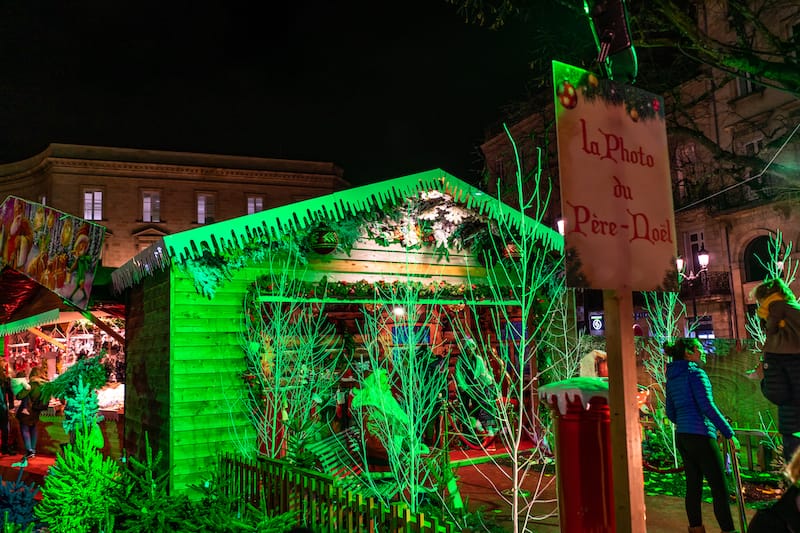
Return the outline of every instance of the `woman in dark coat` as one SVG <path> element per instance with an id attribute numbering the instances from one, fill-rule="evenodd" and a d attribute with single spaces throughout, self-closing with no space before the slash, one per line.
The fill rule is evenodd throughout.
<path id="1" fill-rule="evenodd" d="M 800 450 L 798 450 L 787 465 L 785 470 L 786 476 L 791 484 L 781 498 L 770 507 L 758 510 L 752 519 L 748 527 L 748 533 L 777 533 L 781 532 L 800 533 L 800 488 L 798 484 L 800 480 Z"/>
<path id="2" fill-rule="evenodd" d="M 800 378 L 800 305 L 786 283 L 782 279 L 767 279 L 755 289 L 754 295 L 759 305 L 757 315 L 764 320 L 766 337 L 763 348 L 763 363 L 756 371 L 757 376 L 765 378 L 760 383 L 763 395 L 771 402 L 777 406 L 778 418 L 778 431 L 782 434 L 783 453 L 786 464 L 790 462 L 796 450 L 800 448 Z"/>
<path id="3" fill-rule="evenodd" d="M 5 361 L 0 361 L 0 453 L 7 455 L 12 453 L 12 449 L 16 447 L 10 441 L 10 412 L 14 406 L 14 395 L 11 388 L 11 382 Z"/>
<path id="4" fill-rule="evenodd" d="M 707 480 L 712 492 L 714 514 L 723 532 L 735 531 L 730 505 L 721 452 L 717 442 L 717 430 L 727 439 L 731 440 L 737 451 L 739 446 L 731 427 L 714 402 L 711 385 L 706 374 L 698 365 L 704 358 L 703 347 L 697 338 L 678 339 L 663 347 L 673 361 L 667 365 L 666 398 L 666 415 L 676 425 L 676 444 L 683 461 L 686 480 L 685 505 L 690 533 L 700 533 L 704 531 L 701 509 L 703 478 Z"/>
<path id="5" fill-rule="evenodd" d="M 16 413 L 26 452 L 23 457 L 30 458 L 35 457 L 38 434 L 38 424 L 41 412 L 47 408 L 48 399 L 43 396 L 42 385 L 47 381 L 44 367 L 36 366 L 31 371 L 28 378 L 28 382 L 16 396 L 21 402 Z"/>

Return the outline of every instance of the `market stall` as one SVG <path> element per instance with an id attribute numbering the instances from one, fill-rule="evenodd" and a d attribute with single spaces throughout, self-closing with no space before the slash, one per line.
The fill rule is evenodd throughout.
<path id="1" fill-rule="evenodd" d="M 465 297 L 486 306 L 511 306 L 495 296 L 473 295 L 491 267 L 478 261 L 476 249 L 481 238 L 484 246 L 501 246 L 484 231 L 493 220 L 503 220 L 518 230 L 535 234 L 543 250 L 559 250 L 563 242 L 557 232 L 534 222 L 481 191 L 438 169 L 297 203 L 163 237 L 113 273 L 115 289 L 125 292 L 129 303 L 126 327 L 127 385 L 125 396 L 125 447 L 131 453 L 143 455 L 145 438 L 167 458 L 173 489 L 195 483 L 220 452 L 233 450 L 258 437 L 248 418 L 248 370 L 243 347 L 243 306 L 257 279 L 263 288 L 258 301 L 308 305 L 311 310 L 325 302 L 327 323 L 340 332 L 348 329 L 361 306 L 374 305 L 376 291 L 412 279 L 436 295 L 416 294 L 425 308 L 434 304 L 455 314 L 464 308 Z M 276 244 L 303 250 L 302 268 L 287 268 L 268 255 Z M 396 357 L 413 329 L 388 327 L 382 339 L 386 353 Z M 454 332 L 434 325 L 426 330 L 413 330 L 414 339 L 442 348 Z M 290 285 L 301 292 L 303 301 L 288 296 L 277 287 Z M 374 215 L 391 211 L 406 222 L 390 223 Z M 273 349 L 269 341 L 258 342 L 267 366 Z M 289 275 L 270 289 L 264 275 Z M 296 388 L 306 377 L 299 375 L 285 385 Z M 508 336 L 521 325 L 507 324 Z M 319 291 L 322 286 L 327 291 L 321 300 Z M 513 260 L 514 250 L 504 251 Z"/>

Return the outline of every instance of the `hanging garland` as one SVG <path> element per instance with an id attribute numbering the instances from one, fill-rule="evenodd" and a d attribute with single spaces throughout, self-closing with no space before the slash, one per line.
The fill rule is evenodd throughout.
<path id="1" fill-rule="evenodd" d="M 608 80 L 602 80 L 592 73 L 586 72 L 578 79 L 564 79 L 556 85 L 556 93 L 559 104 L 566 109 L 574 109 L 578 104 L 578 98 L 579 92 L 588 101 L 599 100 L 610 106 L 623 106 L 630 120 L 634 122 L 650 120 L 664 120 L 664 109 L 661 97 L 655 97 L 636 88 Z"/>
<path id="2" fill-rule="evenodd" d="M 336 251 L 349 254 L 358 239 L 367 238 L 384 247 L 399 243 L 410 251 L 430 247 L 439 256 L 449 257 L 449 250 L 471 249 L 479 258 L 484 250 L 492 249 L 497 232 L 496 225 L 492 220 L 491 227 L 486 217 L 459 205 L 451 196 L 436 190 L 419 192 L 416 197 L 408 198 L 404 202 L 386 209 L 359 213 L 341 220 L 324 220 L 315 225 L 298 228 L 276 240 L 268 242 L 252 241 L 217 254 L 207 251 L 196 259 L 188 260 L 181 265 L 192 278 L 199 293 L 212 299 L 219 284 L 231 279 L 234 272 L 250 264 L 262 262 L 277 253 L 296 257 L 300 264 L 307 264 L 310 254 L 326 255 Z"/>
<path id="3" fill-rule="evenodd" d="M 422 299 L 438 298 L 443 299 L 469 299 L 479 301 L 488 300 L 502 295 L 496 294 L 488 284 L 452 284 L 444 281 L 438 282 L 415 282 L 397 281 L 389 282 L 381 280 L 375 283 L 363 280 L 353 282 L 341 281 L 330 281 L 324 278 L 318 282 L 298 282 L 295 293 L 290 296 L 300 298 L 360 299 L 370 299 L 385 300 L 402 295 L 411 293 Z M 257 291 L 261 295 L 286 295 L 281 292 L 281 288 L 272 284 L 270 276 L 264 274 L 251 286 L 250 291 Z M 513 296 L 511 289 L 502 289 L 509 296 Z"/>

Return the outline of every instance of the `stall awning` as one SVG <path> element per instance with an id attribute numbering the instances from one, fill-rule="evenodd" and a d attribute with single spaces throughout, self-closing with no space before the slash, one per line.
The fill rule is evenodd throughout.
<path id="1" fill-rule="evenodd" d="M 55 309 L 5 324 L 0 325 L 0 336 L 12 335 L 31 328 L 54 323 L 59 321 L 60 313 L 58 309 Z"/>

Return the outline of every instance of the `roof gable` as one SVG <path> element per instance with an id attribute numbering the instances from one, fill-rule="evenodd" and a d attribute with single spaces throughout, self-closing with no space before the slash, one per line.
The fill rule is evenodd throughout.
<path id="1" fill-rule="evenodd" d="M 563 239 L 556 231 L 541 224 L 517 210 L 501 202 L 496 198 L 439 169 L 424 172 L 349 189 L 252 214 L 227 220 L 166 236 L 133 258 L 114 272 L 114 286 L 118 291 L 131 286 L 155 270 L 197 259 L 205 253 L 223 255 L 253 242 L 267 242 L 325 221 L 334 221 L 402 202 L 425 191 L 438 190 L 453 197 L 454 201 L 492 220 L 501 221 L 507 226 L 537 239 L 549 250 L 563 250 Z"/>

